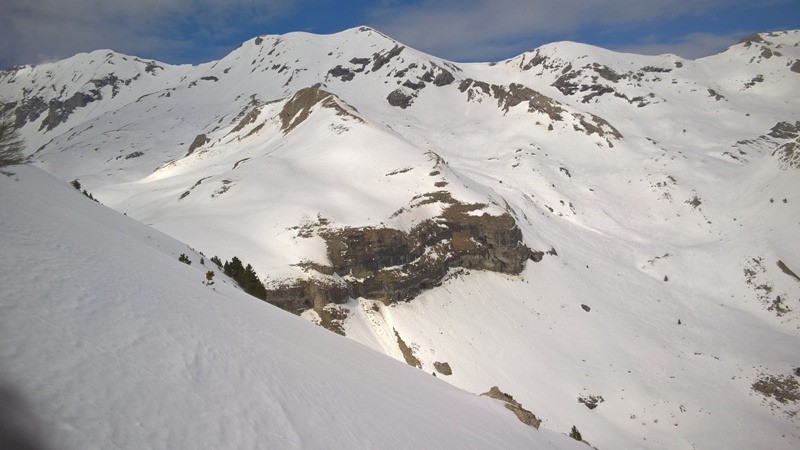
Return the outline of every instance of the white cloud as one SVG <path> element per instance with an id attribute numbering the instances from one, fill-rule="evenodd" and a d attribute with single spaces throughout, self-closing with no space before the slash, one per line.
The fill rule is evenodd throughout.
<path id="1" fill-rule="evenodd" d="M 5 65 L 42 62 L 36 60 L 37 55 L 48 55 L 46 59 L 66 57 L 79 52 L 103 48 L 144 56 L 148 54 L 171 55 L 177 58 L 183 53 L 205 44 L 202 40 L 212 37 L 217 41 L 235 33 L 238 19 L 246 18 L 249 24 L 266 23 L 287 13 L 301 1 L 287 0 L 73 0 L 3 0 L 0 4 L 0 42 L 11 44 L 0 46 L 0 64 Z"/>
<path id="2" fill-rule="evenodd" d="M 525 44 L 543 40 L 568 39 L 582 28 L 606 28 L 616 26 L 641 26 L 653 22 L 704 13 L 719 7 L 729 7 L 744 0 L 609 0 L 561 0 L 557 2 L 546 0 L 423 0 L 412 5 L 397 5 L 372 9 L 371 14 L 372 24 L 389 35 L 418 49 L 454 60 L 491 58 L 499 48 L 517 52 L 527 49 Z"/>
<path id="3" fill-rule="evenodd" d="M 668 53 L 675 54 L 684 58 L 690 59 L 694 59 L 718 53 L 726 49 L 740 40 L 747 33 L 743 32 L 737 32 L 723 35 L 719 35 L 708 33 L 692 33 L 681 38 L 681 39 L 669 42 L 662 42 L 656 37 L 652 37 L 644 40 L 638 43 L 611 48 L 617 51 L 640 54 L 655 55 Z"/>
<path id="4" fill-rule="evenodd" d="M 225 50 L 250 37 L 242 31 L 266 32 L 281 19 L 289 18 L 300 26 L 314 20 L 315 5 L 329 7 L 335 0 L 0 0 L 0 43 L 0 67 L 64 58 L 79 52 L 107 48 L 133 55 L 176 63 L 221 56 Z M 389 35 L 422 51 L 453 60 L 495 60 L 503 56 L 512 56 L 535 46 L 557 40 L 580 40 L 585 32 L 600 33 L 631 28 L 641 29 L 668 20 L 713 12 L 717 8 L 736 8 L 753 3 L 743 0 L 373 0 L 362 3 L 361 9 L 343 4 L 337 17 L 325 20 L 342 21 L 341 27 L 348 27 L 346 21 L 367 19 L 368 23 Z M 726 36 L 695 34 L 680 40 L 654 39 L 618 48 L 622 50 L 649 53 L 671 52 L 686 56 L 701 56 L 722 48 Z M 793 0 L 760 0 L 762 5 Z"/>

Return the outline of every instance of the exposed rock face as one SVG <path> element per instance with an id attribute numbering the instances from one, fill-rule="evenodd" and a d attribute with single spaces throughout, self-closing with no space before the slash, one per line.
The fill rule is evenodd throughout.
<path id="1" fill-rule="evenodd" d="M 93 79 L 89 81 L 94 84 L 95 88 L 91 91 L 95 99 L 99 100 L 102 99 L 102 95 L 100 91 L 103 87 L 111 86 L 112 90 L 112 98 L 116 96 L 119 92 L 119 85 L 122 84 L 129 85 L 132 80 L 120 80 L 115 74 L 110 74 L 101 79 Z"/>
<path id="2" fill-rule="evenodd" d="M 407 364 L 414 367 L 420 368 L 422 367 L 421 363 L 418 358 L 414 354 L 413 349 L 407 345 L 405 341 L 400 336 L 396 329 L 393 329 L 395 335 L 397 340 L 398 345 L 402 353 Z"/>
<path id="3" fill-rule="evenodd" d="M 486 83 L 468 78 L 459 83 L 459 90 L 466 93 L 470 101 L 482 95 L 489 95 L 497 100 L 498 107 L 507 113 L 513 108 L 523 103 L 527 104 L 529 113 L 539 113 L 547 115 L 552 122 L 563 122 L 566 116 L 570 115 L 579 122 L 580 127 L 576 127 L 576 131 L 583 131 L 588 135 L 595 134 L 606 139 L 609 147 L 613 147 L 610 138 L 621 139 L 622 137 L 618 130 L 602 118 L 590 113 L 588 120 L 583 113 L 569 113 L 563 104 L 539 92 L 521 84 L 513 83 L 507 86 Z M 598 92 L 589 95 L 600 95 Z"/>
<path id="4" fill-rule="evenodd" d="M 191 155 L 196 149 L 204 145 L 210 141 L 205 134 L 198 134 L 195 138 L 190 146 L 186 155 L 187 156 Z"/>
<path id="5" fill-rule="evenodd" d="M 553 120 L 558 121 L 562 120 L 561 114 L 565 111 L 560 104 L 551 98 L 544 95 L 528 87 L 513 83 L 506 89 L 504 86 L 492 85 L 492 92 L 494 96 L 498 101 L 498 105 L 506 112 L 511 108 L 523 102 L 528 102 L 528 112 L 537 111 L 548 115 Z"/>
<path id="6" fill-rule="evenodd" d="M 794 124 L 787 122 L 780 122 L 773 126 L 768 134 L 769 136 L 780 139 L 794 139 L 800 136 L 800 120 Z"/>
<path id="7" fill-rule="evenodd" d="M 50 131 L 61 123 L 66 121 L 70 114 L 77 108 L 85 107 L 90 102 L 94 101 L 94 98 L 86 94 L 78 92 L 68 99 L 63 102 L 55 99 L 50 101 L 48 114 L 42 122 L 40 130 L 44 129 Z"/>
<path id="8" fill-rule="evenodd" d="M 447 376 L 452 375 L 452 370 L 448 362 L 438 362 L 438 361 L 433 364 L 436 371 L 442 374 Z"/>
<path id="9" fill-rule="evenodd" d="M 542 421 L 536 417 L 532 412 L 526 409 L 510 395 L 503 392 L 497 386 L 493 386 L 490 390 L 485 393 L 481 394 L 482 395 L 505 402 L 506 408 L 512 411 L 522 423 L 538 429 Z"/>
<path id="10" fill-rule="evenodd" d="M 48 106 L 41 97 L 32 97 L 22 101 L 15 110 L 16 119 L 15 124 L 17 128 L 21 127 L 28 122 L 32 122 L 36 120 L 40 117 L 41 113 L 47 110 Z"/>
<path id="11" fill-rule="evenodd" d="M 578 397 L 578 402 L 584 404 L 587 408 L 591 410 L 596 408 L 599 404 L 604 402 L 604 398 L 599 395 L 592 395 L 588 396 L 584 396 Z"/>
<path id="12" fill-rule="evenodd" d="M 318 312 L 330 303 L 339 304 L 345 303 L 348 298 L 348 289 L 347 284 L 316 280 L 298 280 L 293 283 L 266 289 L 266 298 L 268 302 L 290 312 L 299 313 L 308 309 L 313 309 Z"/>
<path id="13" fill-rule="evenodd" d="M 783 168 L 789 168 L 800 169 L 800 137 L 794 141 L 788 142 L 782 145 L 771 154 L 776 155 L 783 164 Z"/>
<path id="14" fill-rule="evenodd" d="M 532 252 L 522 241 L 522 235 L 513 218 L 508 214 L 493 216 L 485 213 L 479 216 L 468 213 L 485 207 L 480 204 L 465 204 L 455 201 L 446 191 L 430 194 L 430 199 L 448 203 L 449 207 L 437 218 L 420 223 L 408 233 L 388 228 L 346 228 L 322 233 L 328 247 L 328 256 L 332 264 L 331 270 L 346 280 L 351 298 L 363 297 L 388 303 L 410 300 L 426 289 L 432 288 L 440 283 L 449 269 L 458 267 L 515 274 L 522 271 Z"/>
<path id="15" fill-rule="evenodd" d="M 528 259 L 540 260 L 543 253 L 531 251 L 523 242 L 521 232 L 512 216 L 506 213 L 500 215 L 474 214 L 487 205 L 462 203 L 455 200 L 446 190 L 417 196 L 417 205 L 438 202 L 448 205 L 440 216 L 422 222 L 408 232 L 389 228 L 368 227 L 324 228 L 318 232 L 326 243 L 330 265 L 307 262 L 298 265 L 315 276 L 308 279 L 268 287 L 266 298 L 268 302 L 288 311 L 298 313 L 311 308 L 319 313 L 329 303 L 343 304 L 349 298 L 362 297 L 390 304 L 394 302 L 411 300 L 423 291 L 439 285 L 451 268 L 459 268 L 494 271 L 519 275 Z"/>
<path id="16" fill-rule="evenodd" d="M 328 75 L 329 75 L 335 78 L 339 78 L 343 81 L 350 81 L 355 77 L 355 73 L 348 69 L 344 68 L 340 64 L 328 71 Z"/>
<path id="17" fill-rule="evenodd" d="M 783 169 L 800 169 L 800 121 L 793 124 L 789 122 L 781 122 L 773 126 L 768 136 L 778 139 L 789 139 L 789 141 L 784 143 L 772 152 L 772 156 L 776 156 L 782 164 Z"/>
<path id="18" fill-rule="evenodd" d="M 235 133 L 241 131 L 245 127 L 255 122 L 261 112 L 261 108 L 256 103 L 252 110 L 243 115 L 238 123 L 231 131 L 231 133 Z"/>
<path id="19" fill-rule="evenodd" d="M 387 98 L 388 103 L 392 106 L 399 107 L 402 109 L 404 109 L 411 105 L 413 101 L 413 97 L 404 93 L 401 89 L 397 89 L 389 94 Z"/>
<path id="20" fill-rule="evenodd" d="M 308 117 L 311 107 L 318 103 L 324 98 L 332 94 L 317 88 L 312 87 L 299 90 L 286 104 L 280 114 L 280 118 L 282 122 L 282 129 L 286 134 Z"/>
<path id="21" fill-rule="evenodd" d="M 440 87 L 448 85 L 454 82 L 455 78 L 452 73 L 444 69 L 440 69 L 441 71 L 433 80 L 433 84 Z"/>
<path id="22" fill-rule="evenodd" d="M 391 60 L 393 58 L 399 55 L 405 48 L 404 46 L 395 45 L 392 49 L 387 52 L 381 52 L 373 54 L 373 59 L 374 63 L 371 69 L 372 73 L 378 70 Z"/>
<path id="23" fill-rule="evenodd" d="M 288 100 L 279 115 L 282 125 L 281 129 L 284 133 L 288 133 L 305 120 L 309 115 L 313 106 L 320 103 L 325 107 L 334 109 L 338 115 L 347 115 L 361 122 L 361 119 L 345 109 L 334 99 L 334 95 L 315 86 L 307 88 L 303 88 Z"/>
<path id="24" fill-rule="evenodd" d="M 34 122 L 46 111 L 47 115 L 41 124 L 39 130 L 51 131 L 59 125 L 65 122 L 76 109 L 84 107 L 89 103 L 103 99 L 102 88 L 111 86 L 111 98 L 115 97 L 119 92 L 122 85 L 127 86 L 140 77 L 139 75 L 124 80 L 111 73 L 101 78 L 92 79 L 88 81 L 95 87 L 87 92 L 77 92 L 68 98 L 51 99 L 46 103 L 41 96 L 31 96 L 15 104 L 16 108 L 14 112 L 16 116 L 15 124 L 18 128 L 29 122 Z"/>

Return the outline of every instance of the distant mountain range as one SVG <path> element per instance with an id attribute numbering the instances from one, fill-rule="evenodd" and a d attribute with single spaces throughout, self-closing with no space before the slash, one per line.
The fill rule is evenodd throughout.
<path id="1" fill-rule="evenodd" d="M 419 52 L 373 29 L 362 27 L 327 36 L 304 33 L 255 37 L 217 62 L 176 66 L 99 49 L 51 64 L 15 67 L 0 73 L 0 101 L 14 113 L 34 164 L 65 181 L 76 180 L 100 202 L 224 262 L 236 257 L 250 264 L 266 285 L 266 301 L 477 394 L 497 385 L 542 419 L 542 427 L 567 434 L 574 424 L 595 447 L 695 448 L 796 448 L 800 442 L 800 379 L 793 375 L 800 358 L 800 30 L 751 35 L 721 54 L 695 60 L 618 53 L 573 42 L 552 43 L 498 63 L 456 63 Z"/>

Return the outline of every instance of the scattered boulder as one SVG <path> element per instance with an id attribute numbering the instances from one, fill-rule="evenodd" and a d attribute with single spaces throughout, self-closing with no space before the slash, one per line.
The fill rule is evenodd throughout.
<path id="1" fill-rule="evenodd" d="M 578 397 L 578 402 L 583 404 L 591 410 L 596 408 L 600 403 L 604 402 L 604 398 L 601 396 L 589 395 L 591 396 L 582 396 Z"/>
<path id="2" fill-rule="evenodd" d="M 438 361 L 433 364 L 436 371 L 442 374 L 447 376 L 452 375 L 452 370 L 448 362 L 438 362 Z"/>

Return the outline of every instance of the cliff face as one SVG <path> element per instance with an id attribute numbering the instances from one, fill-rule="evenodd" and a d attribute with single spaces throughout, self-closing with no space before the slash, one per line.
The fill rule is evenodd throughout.
<path id="1" fill-rule="evenodd" d="M 389 303 L 411 300 L 424 290 L 439 285 L 451 268 L 463 268 L 517 274 L 522 271 L 526 260 L 539 258 L 523 242 L 521 232 L 512 216 L 507 213 L 499 215 L 475 214 L 486 205 L 460 203 L 444 191 L 428 194 L 430 200 L 448 204 L 440 216 L 422 222 L 407 232 L 398 229 L 369 227 L 329 229 L 320 232 L 326 243 L 330 265 L 308 264 L 307 269 L 327 276 L 325 281 L 304 280 L 268 291 L 267 300 L 280 307 L 295 312 L 310 308 L 319 310 L 329 303 L 341 303 L 350 298 L 362 297 Z"/>
<path id="2" fill-rule="evenodd" d="M 522 241 L 522 235 L 513 218 L 508 214 L 493 216 L 485 213 L 481 216 L 468 214 L 485 205 L 459 203 L 449 198 L 452 203 L 439 217 L 422 222 L 409 232 L 383 228 L 346 228 L 325 234 L 332 270 L 348 282 L 350 296 L 380 300 L 386 303 L 409 300 L 423 291 L 439 284 L 449 269 L 459 267 L 516 274 L 520 273 L 531 253 Z"/>

